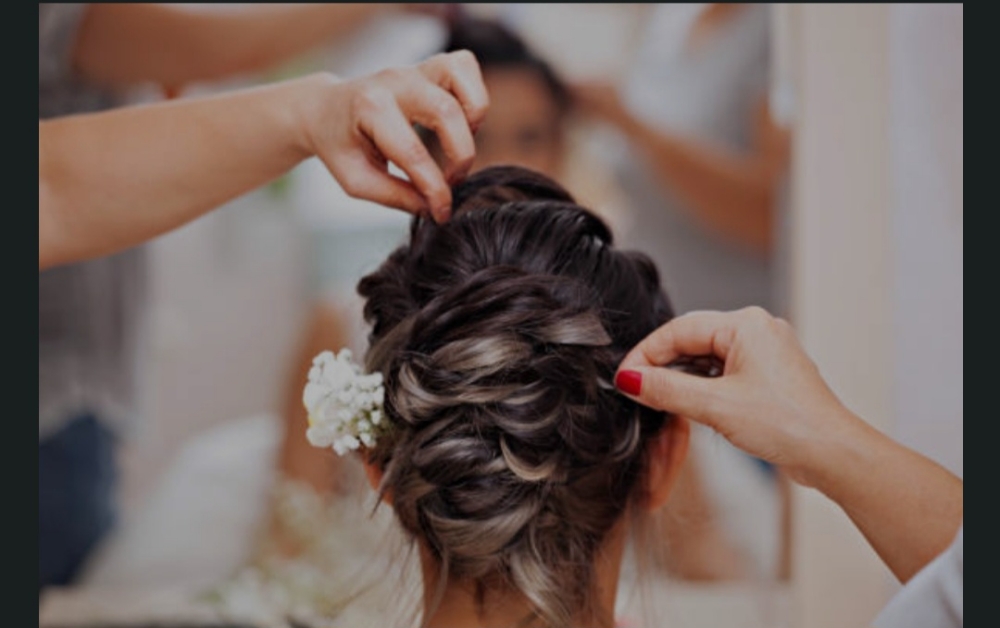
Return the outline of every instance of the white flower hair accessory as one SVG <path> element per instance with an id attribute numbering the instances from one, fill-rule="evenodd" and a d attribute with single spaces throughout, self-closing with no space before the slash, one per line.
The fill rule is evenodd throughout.
<path id="1" fill-rule="evenodd" d="M 384 391 L 382 373 L 364 374 L 360 366 L 353 361 L 350 349 L 343 349 L 335 355 L 330 351 L 323 351 L 314 359 L 303 394 L 303 401 L 308 413 L 308 428 L 305 436 L 313 446 L 323 448 L 332 447 L 337 454 L 342 456 L 363 446 L 370 448 L 374 446 L 378 437 L 386 432 L 388 425 L 383 413 Z"/>

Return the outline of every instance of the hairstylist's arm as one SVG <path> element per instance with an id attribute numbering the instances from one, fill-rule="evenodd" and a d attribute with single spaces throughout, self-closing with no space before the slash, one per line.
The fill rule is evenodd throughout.
<path id="1" fill-rule="evenodd" d="M 412 68 L 386 70 L 369 77 L 343 81 L 322 74 L 213 97 L 169 102 L 39 122 L 39 269 L 117 252 L 179 226 L 231 199 L 277 177 L 306 158 L 316 154 L 350 195 L 415 213 L 431 212 L 437 220 L 446 220 L 451 200 L 449 183 L 465 176 L 474 158 L 472 131 L 482 120 L 489 102 L 478 66 L 472 54 L 463 51 L 434 57 Z M 411 126 L 415 122 L 436 130 L 445 148 L 444 173 L 432 159 Z M 386 162 L 398 164 L 410 181 L 389 175 Z"/>
<path id="2" fill-rule="evenodd" d="M 790 324 L 756 307 L 733 312 L 693 312 L 668 322 L 636 346 L 622 362 L 616 383 L 639 402 L 706 424 L 726 437 L 733 445 L 784 468 L 793 480 L 821 491 L 844 509 L 891 570 L 904 583 L 952 542 L 963 517 L 963 482 L 940 465 L 890 439 L 844 407 L 825 383 L 813 361 L 803 351 Z M 661 367 L 679 357 L 712 354 L 725 361 L 723 376 L 707 379 Z"/>
<path id="3" fill-rule="evenodd" d="M 86 78 L 116 85 L 150 80 L 176 89 L 192 81 L 217 79 L 237 73 L 263 69 L 351 32 L 375 16 L 402 9 L 432 13 L 436 4 L 369 3 L 267 4 L 237 7 L 203 6 L 197 7 L 151 3 L 99 3 L 88 5 L 74 49 L 74 65 Z"/>

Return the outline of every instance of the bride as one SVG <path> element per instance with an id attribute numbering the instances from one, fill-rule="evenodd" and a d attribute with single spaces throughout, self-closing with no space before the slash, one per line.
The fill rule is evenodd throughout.
<path id="1" fill-rule="evenodd" d="M 478 172 L 455 188 L 453 219 L 442 225 L 415 217 L 408 241 L 357 286 L 372 330 L 365 362 L 368 372 L 381 374 L 385 396 L 378 429 L 354 442 L 371 485 L 416 548 L 423 582 L 423 627 L 480 626 L 613 627 L 618 579 L 629 530 L 666 501 L 687 451 L 689 428 L 684 421 L 641 407 L 616 392 L 611 382 L 616 366 L 629 349 L 673 315 L 653 264 L 642 254 L 616 250 L 607 226 L 550 179 L 518 167 L 493 167 Z"/>

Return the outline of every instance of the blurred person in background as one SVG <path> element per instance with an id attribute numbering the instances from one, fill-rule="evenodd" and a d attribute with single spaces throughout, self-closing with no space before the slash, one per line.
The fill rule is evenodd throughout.
<path id="1" fill-rule="evenodd" d="M 476 150 L 473 172 L 494 165 L 520 165 L 557 179 L 611 224 L 615 231 L 627 231 L 627 208 L 611 175 L 592 162 L 572 139 L 571 97 L 566 85 L 549 64 L 530 49 L 516 33 L 499 22 L 463 16 L 452 22 L 443 51 L 469 50 L 477 57 L 491 101 L 491 110 L 475 134 Z M 280 475 L 290 481 L 304 483 L 327 497 L 365 488 L 355 464 L 310 446 L 306 439 L 307 417 L 302 402 L 302 387 L 314 357 L 322 351 L 354 346 L 359 331 L 350 321 L 351 313 L 330 299 L 317 303 L 300 344 L 292 376 L 287 380 L 283 409 L 285 434 L 278 461 Z M 685 463 L 671 512 L 659 524 L 668 538 L 658 559 L 668 571 L 680 577 L 695 580 L 735 579 L 749 575 L 746 559 L 721 530 L 717 506 L 708 498 L 694 462 Z M 349 258 L 358 255 L 356 248 L 341 240 L 380 237 L 377 244 L 367 241 L 365 256 L 388 255 L 405 235 L 405 227 L 371 231 L 370 236 L 353 232 L 334 235 L 321 245 L 328 253 L 322 262 L 345 270 L 358 265 Z M 271 549 L 291 556 L 300 550 L 290 533 L 285 533 L 275 511 L 269 542 L 274 544 Z M 433 133 L 423 133 L 432 154 L 440 159 L 443 153 Z"/>
<path id="2" fill-rule="evenodd" d="M 789 134 L 776 123 L 768 102 L 770 8 L 762 4 L 695 4 L 687 5 L 657 5 L 649 17 L 636 59 L 620 87 L 594 81 L 573 86 L 579 109 L 620 130 L 635 150 L 621 163 L 620 172 L 644 228 L 629 234 L 633 244 L 651 252 L 661 264 L 681 311 L 701 309 L 732 309 L 753 304 L 779 311 L 774 262 L 780 223 L 779 201 L 789 161 Z"/>
<path id="3" fill-rule="evenodd" d="M 144 249 L 138 246 L 107 257 L 45 270 L 40 258 L 39 305 L 39 586 L 70 583 L 87 555 L 112 526 L 115 519 L 116 445 L 135 415 L 137 353 L 141 345 L 146 262 Z M 39 119 L 104 110 L 122 104 L 121 89 L 152 82 L 172 95 L 192 81 L 213 80 L 266 68 L 347 33 L 377 15 L 405 5 L 337 4 L 211 9 L 155 4 L 43 4 L 39 5 Z M 434 12 L 432 5 L 409 5 L 413 10 Z"/>
<path id="4" fill-rule="evenodd" d="M 707 309 L 727 310 L 754 305 L 785 315 L 786 254 L 782 246 L 786 217 L 783 208 L 790 154 L 790 132 L 777 122 L 768 100 L 770 72 L 770 8 L 765 4 L 698 3 L 677 5 L 655 5 L 648 16 L 634 61 L 620 85 L 596 81 L 582 82 L 572 87 L 579 110 L 621 132 L 631 147 L 615 166 L 636 212 L 635 222 L 643 227 L 623 234 L 628 245 L 648 252 L 658 264 L 679 312 Z M 789 484 L 770 464 L 754 459 L 781 496 L 777 573 L 788 576 Z M 700 428 L 693 431 L 693 451 L 703 449 L 710 436 Z"/>

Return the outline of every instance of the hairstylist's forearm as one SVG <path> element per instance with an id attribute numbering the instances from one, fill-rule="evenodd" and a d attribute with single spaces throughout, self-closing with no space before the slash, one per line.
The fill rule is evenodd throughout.
<path id="1" fill-rule="evenodd" d="M 114 252 L 139 243 L 182 224 L 288 170 L 306 157 L 317 155 L 348 195 L 414 213 L 429 214 L 440 222 L 449 218 L 452 199 L 448 182 L 463 179 L 476 156 L 472 132 L 482 121 L 490 103 L 477 61 L 468 50 L 436 55 L 414 66 L 388 69 L 341 83 L 325 73 L 210 98 L 176 101 L 39 122 L 39 269 Z M 415 121 L 435 130 L 444 148 L 444 164 L 436 163 L 413 130 Z M 405 173 L 405 179 L 388 173 L 390 161 Z"/>
<path id="2" fill-rule="evenodd" d="M 128 248 L 187 222 L 217 206 L 277 177 L 311 154 L 301 118 L 309 100 L 321 98 L 323 90 L 335 89 L 332 77 L 317 75 L 306 78 L 226 95 L 126 108 L 108 112 L 67 117 L 39 123 L 39 268 L 91 258 Z"/>
<path id="3" fill-rule="evenodd" d="M 896 577 L 905 582 L 950 545 L 963 519 L 963 482 L 940 465 L 898 443 L 853 415 L 848 417 L 853 427 L 816 446 L 808 472 L 811 484 L 841 506 Z"/>
<path id="4" fill-rule="evenodd" d="M 177 88 L 192 81 L 218 79 L 238 73 L 263 69 L 301 54 L 336 37 L 350 32 L 369 19 L 399 6 L 394 4 L 323 4 L 290 5 L 272 4 L 232 8 L 198 8 L 153 4 L 95 4 L 88 7 L 75 48 L 74 61 L 79 70 L 90 79 L 114 84 L 130 84 L 140 81 L 151 81 Z"/>

